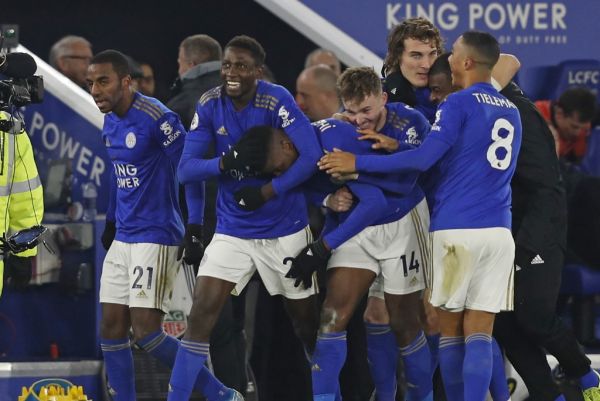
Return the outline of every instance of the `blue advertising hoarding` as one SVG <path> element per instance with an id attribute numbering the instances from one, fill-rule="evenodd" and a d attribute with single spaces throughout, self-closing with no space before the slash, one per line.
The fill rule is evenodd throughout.
<path id="1" fill-rule="evenodd" d="M 594 0 L 562 1 L 474 1 L 464 0 L 423 2 L 419 1 L 355 0 L 301 0 L 302 3 L 382 58 L 386 53 L 386 35 L 392 27 L 407 18 L 421 16 L 430 20 L 440 29 L 449 49 L 453 41 L 464 31 L 474 29 L 490 32 L 500 41 L 503 51 L 517 55 L 524 66 L 554 65 L 565 59 L 586 59 L 600 57 L 600 42 L 597 38 L 597 19 L 600 14 L 600 1 Z"/>

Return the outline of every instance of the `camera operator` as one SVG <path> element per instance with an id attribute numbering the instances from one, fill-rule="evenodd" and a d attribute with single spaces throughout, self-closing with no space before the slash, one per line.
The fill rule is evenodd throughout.
<path id="1" fill-rule="evenodd" d="M 34 102 L 40 102 L 43 95 L 43 86 L 40 78 L 32 76 L 36 69 L 35 61 L 29 55 L 22 53 L 14 53 L 0 57 L 0 72 L 13 79 L 0 80 L 0 235 L 5 239 L 11 234 L 40 224 L 44 211 L 42 187 L 35 162 L 32 146 L 21 119 L 13 110 L 18 107 Z M 0 258 L 0 296 L 4 282 L 16 288 L 22 288 L 29 283 L 32 273 L 32 257 L 37 254 L 37 248 L 28 249 L 22 252 L 9 252 L 7 246 L 3 246 Z"/>
<path id="2" fill-rule="evenodd" d="M 31 143 L 29 137 L 22 128 L 16 133 L 14 127 L 10 130 L 0 132 L 1 165 L 0 170 L 0 207 L 2 223 L 2 232 L 5 237 L 10 233 L 22 230 L 40 224 L 43 214 L 43 195 L 41 183 L 35 162 Z M 7 284 L 19 288 L 27 285 L 31 278 L 31 258 L 37 254 L 37 247 L 17 254 L 4 255 L 6 265 L 4 269 L 4 261 L 0 260 L 0 277 L 5 268 L 4 280 Z M 0 111 L 0 121 L 13 121 L 12 115 L 4 111 Z M 2 290 L 2 281 L 0 281 L 0 295 Z"/>

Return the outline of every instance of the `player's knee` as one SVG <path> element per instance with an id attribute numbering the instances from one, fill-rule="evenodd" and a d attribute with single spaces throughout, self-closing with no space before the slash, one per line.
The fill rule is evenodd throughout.
<path id="1" fill-rule="evenodd" d="M 409 344 L 421 329 L 421 324 L 416 311 L 411 311 L 407 310 L 400 313 L 390 313 L 390 327 L 398 339 L 399 345 L 403 346 Z"/>
<path id="2" fill-rule="evenodd" d="M 134 340 L 136 343 L 145 338 L 149 335 L 158 331 L 158 330 L 162 330 L 162 324 L 158 323 L 159 324 L 147 322 L 142 324 L 139 323 L 132 325 Z"/>
<path id="3" fill-rule="evenodd" d="M 115 319 L 111 319 L 103 318 L 101 322 L 100 333 L 101 331 L 101 337 L 105 339 L 120 339 L 124 338 L 128 335 L 129 327 L 128 322 L 119 321 Z"/>
<path id="4" fill-rule="evenodd" d="M 344 310 L 344 308 L 336 308 L 329 306 L 324 306 L 321 312 L 320 327 L 320 332 L 325 333 L 344 331 L 350 318 L 351 317 L 349 312 Z"/>
<path id="5" fill-rule="evenodd" d="M 363 318 L 366 323 L 375 324 L 389 324 L 390 321 L 386 306 L 384 301 L 378 298 L 370 297 L 368 302 L 367 307 L 363 315 Z"/>

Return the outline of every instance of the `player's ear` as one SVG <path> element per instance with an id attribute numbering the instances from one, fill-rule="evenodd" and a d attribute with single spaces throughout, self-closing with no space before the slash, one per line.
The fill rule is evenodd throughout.
<path id="1" fill-rule="evenodd" d="M 384 104 L 386 104 L 388 99 L 388 95 L 386 91 L 382 91 L 382 100 Z"/>

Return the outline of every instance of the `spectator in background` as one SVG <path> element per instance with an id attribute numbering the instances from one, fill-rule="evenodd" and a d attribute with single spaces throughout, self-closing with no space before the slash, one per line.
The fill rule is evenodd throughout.
<path id="1" fill-rule="evenodd" d="M 140 66 L 142 73 L 141 77 L 138 84 L 140 92 L 147 96 L 153 96 L 155 92 L 155 83 L 154 72 L 152 67 L 149 63 L 141 62 Z"/>
<path id="2" fill-rule="evenodd" d="M 317 48 L 307 55 L 305 62 L 305 69 L 320 64 L 324 64 L 331 68 L 335 73 L 338 77 L 341 73 L 341 65 L 339 60 L 336 55 L 332 51 L 321 48 Z"/>
<path id="3" fill-rule="evenodd" d="M 337 75 L 331 68 L 323 64 L 320 64 L 304 69 L 298 77 L 296 83 L 296 102 L 302 111 L 308 116 L 311 121 L 316 121 L 327 118 L 331 118 L 333 114 L 339 111 L 341 106 L 336 86 Z"/>
<path id="4" fill-rule="evenodd" d="M 570 162 L 579 162 L 586 153 L 587 139 L 591 126 L 591 121 L 595 115 L 596 107 L 596 97 L 589 89 L 581 87 L 567 89 L 556 101 L 546 100 L 542 100 L 535 102 L 536 106 L 547 121 L 555 140 L 557 153 L 560 158 Z"/>
<path id="5" fill-rule="evenodd" d="M 187 37 L 181 42 L 177 61 L 179 66 L 178 76 L 171 89 L 172 93 L 167 106 L 180 115 L 185 127 L 189 128 L 195 109 L 196 104 L 201 95 L 208 90 L 221 84 L 220 74 L 222 49 L 219 43 L 213 38 L 204 34 L 198 34 Z"/>
<path id="6" fill-rule="evenodd" d="M 83 89 L 88 90 L 86 79 L 87 70 L 91 59 L 93 55 L 92 50 L 92 46 L 89 41 L 84 38 L 79 36 L 70 35 L 62 38 L 52 46 L 49 55 L 49 64 L 66 76 Z"/>

